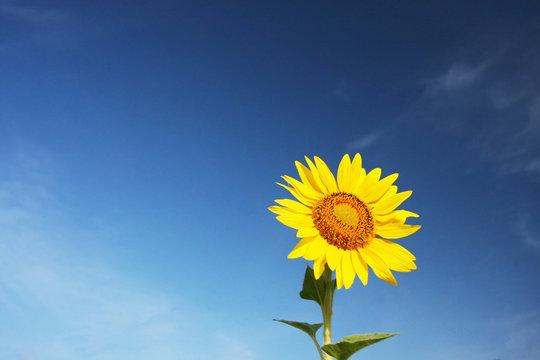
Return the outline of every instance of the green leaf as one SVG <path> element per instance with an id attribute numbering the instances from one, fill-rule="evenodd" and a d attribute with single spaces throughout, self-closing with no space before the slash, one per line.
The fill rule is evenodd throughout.
<path id="1" fill-rule="evenodd" d="M 287 324 L 303 331 L 309 335 L 310 337 L 315 338 L 317 331 L 321 328 L 323 324 L 322 323 L 316 324 L 311 324 L 303 322 L 297 322 L 293 321 L 281 320 L 274 319 L 274 321 L 281 322 Z"/>
<path id="2" fill-rule="evenodd" d="M 397 335 L 397 333 L 373 333 L 375 334 L 354 335 L 348 336 L 344 338 L 339 342 L 335 344 L 330 344 L 322 346 L 322 350 L 328 354 L 336 358 L 336 360 L 346 360 L 356 352 L 368 346 L 383 340 L 391 337 Z"/>
<path id="3" fill-rule="evenodd" d="M 308 300 L 312 300 L 316 302 L 323 308 L 325 304 L 327 291 L 330 287 L 332 291 L 336 289 L 336 281 L 332 280 L 328 281 L 328 279 L 331 279 L 331 270 L 325 265 L 325 273 L 317 280 L 314 275 L 313 269 L 308 265 L 306 271 L 302 289 L 300 293 L 300 298 Z"/>

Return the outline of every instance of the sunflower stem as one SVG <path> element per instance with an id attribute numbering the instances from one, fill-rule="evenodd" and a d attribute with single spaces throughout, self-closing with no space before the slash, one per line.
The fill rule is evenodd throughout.
<path id="1" fill-rule="evenodd" d="M 323 318 L 324 328 L 323 332 L 324 338 L 324 345 L 330 344 L 332 343 L 331 336 L 331 326 L 333 311 L 332 312 L 334 294 L 336 287 L 335 282 L 332 281 L 332 272 L 327 265 L 323 274 L 324 279 L 327 284 L 326 289 L 326 293 L 324 299 L 323 305 L 321 306 Z M 325 353 L 324 356 L 326 360 L 332 360 L 331 356 Z"/>

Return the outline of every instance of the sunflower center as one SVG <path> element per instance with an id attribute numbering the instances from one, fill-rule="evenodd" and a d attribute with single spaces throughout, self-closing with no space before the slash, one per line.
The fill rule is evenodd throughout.
<path id="1" fill-rule="evenodd" d="M 339 203 L 334 206 L 334 216 L 340 221 L 348 225 L 355 226 L 358 222 L 358 214 L 355 208 L 350 205 L 351 204 L 345 203 Z"/>
<path id="2" fill-rule="evenodd" d="M 374 235 L 374 223 L 373 218 L 367 206 L 354 195 L 341 192 L 327 195 L 318 201 L 313 208 L 312 216 L 315 227 L 323 238 L 330 244 L 345 250 L 352 250 L 365 246 Z"/>

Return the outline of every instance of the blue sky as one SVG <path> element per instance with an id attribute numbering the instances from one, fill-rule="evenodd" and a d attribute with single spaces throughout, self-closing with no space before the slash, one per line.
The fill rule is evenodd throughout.
<path id="1" fill-rule="evenodd" d="M 399 285 L 395 288 L 370 274 L 369 283 L 336 292 L 333 339 L 356 333 L 401 332 L 398 336 L 360 352 L 357 359 L 536 359 L 540 357 L 540 262 L 540 59 L 538 13 L 532 2 L 418 2 L 410 3 L 345 1 L 341 2 L 79 1 L 0 1 L 0 358 L 21 360 L 182 359 L 305 359 L 317 356 L 307 336 L 270 319 L 275 318 L 312 322 L 321 320 L 316 306 L 297 297 L 307 261 L 285 259 L 296 242 L 294 231 L 278 223 L 266 207 L 288 194 L 274 183 L 284 174 L 295 176 L 294 160 L 320 155 L 334 172 L 343 154 L 361 152 L 366 168 L 382 167 L 384 176 L 399 171 L 398 188 L 415 190 L 403 207 L 420 214 L 421 231 L 399 242 L 416 255 L 418 271 L 396 275 Z"/>

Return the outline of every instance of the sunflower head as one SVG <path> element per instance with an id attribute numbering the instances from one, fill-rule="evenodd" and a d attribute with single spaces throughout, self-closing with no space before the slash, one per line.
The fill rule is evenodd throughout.
<path id="1" fill-rule="evenodd" d="M 398 244 L 389 240 L 407 236 L 417 231 L 421 226 L 405 224 L 408 217 L 418 217 L 416 213 L 395 209 L 411 195 L 412 191 L 398 192 L 394 182 L 399 174 L 393 174 L 381 179 L 381 169 L 377 168 L 367 173 L 363 167 L 360 154 L 356 154 L 351 162 L 349 155 L 343 156 L 338 169 L 337 180 L 324 162 L 316 156 L 313 161 L 306 157 L 307 166 L 296 162 L 300 180 L 287 176 L 282 177 L 288 185 L 279 184 L 288 190 L 296 199 L 276 199 L 277 206 L 272 206 L 268 209 L 277 214 L 277 219 L 284 224 L 297 230 L 297 237 L 302 238 L 289 255 L 288 258 L 303 258 L 314 261 L 314 271 L 316 279 L 321 276 L 326 265 L 336 273 L 337 288 L 350 288 L 357 275 L 365 286 L 368 280 L 368 265 L 378 277 L 394 285 L 398 285 L 391 271 L 408 272 L 416 268 L 414 255 Z"/>

